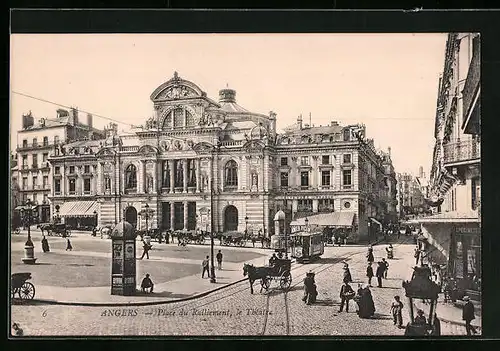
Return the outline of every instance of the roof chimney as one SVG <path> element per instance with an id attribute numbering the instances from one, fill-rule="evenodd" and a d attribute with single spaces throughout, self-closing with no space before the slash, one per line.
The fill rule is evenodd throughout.
<path id="1" fill-rule="evenodd" d="M 391 147 L 388 147 L 388 155 L 391 156 Z"/>
<path id="2" fill-rule="evenodd" d="M 337 121 L 331 121 L 331 126 L 338 126 L 339 125 Z"/>
<path id="3" fill-rule="evenodd" d="M 33 126 L 34 124 L 34 118 L 32 115 L 31 111 L 30 110 L 28 114 L 23 114 L 22 119 L 22 128 L 25 129 L 26 129 Z"/>
<path id="4" fill-rule="evenodd" d="M 89 128 L 92 128 L 93 126 L 93 115 L 89 113 L 87 115 L 87 124 Z"/>
<path id="5" fill-rule="evenodd" d="M 302 115 L 300 114 L 297 119 L 297 124 L 300 130 L 301 128 L 302 130 Z"/>

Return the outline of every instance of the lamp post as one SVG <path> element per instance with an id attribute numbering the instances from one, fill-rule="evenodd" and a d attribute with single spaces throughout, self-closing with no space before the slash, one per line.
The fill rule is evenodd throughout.
<path id="1" fill-rule="evenodd" d="M 247 237 L 248 233 L 248 218 L 249 220 L 248 216 L 245 216 L 245 238 Z"/>
<path id="2" fill-rule="evenodd" d="M 93 211 L 93 212 L 95 219 L 95 227 L 97 227 L 98 221 L 98 215 L 96 210 Z"/>
<path id="3" fill-rule="evenodd" d="M 309 228 L 309 221 L 307 217 L 305 219 L 305 224 L 307 231 Z"/>
<path id="4" fill-rule="evenodd" d="M 149 211 L 149 207 L 148 203 L 146 203 L 145 208 L 145 212 L 146 228 L 146 235 L 148 235 L 148 227 Z"/>
<path id="5" fill-rule="evenodd" d="M 57 205 L 55 207 L 56 212 L 55 219 L 55 223 L 59 223 L 60 219 L 59 213 L 60 207 L 61 206 Z"/>
<path id="6" fill-rule="evenodd" d="M 36 259 L 34 256 L 34 245 L 31 239 L 30 227 L 31 223 L 32 209 L 33 211 L 31 200 L 28 199 L 25 204 L 25 208 L 21 210 L 22 215 L 24 220 L 27 225 L 28 229 L 28 237 L 25 246 L 24 250 L 25 255 L 22 259 L 23 263 L 28 264 L 35 264 Z"/>

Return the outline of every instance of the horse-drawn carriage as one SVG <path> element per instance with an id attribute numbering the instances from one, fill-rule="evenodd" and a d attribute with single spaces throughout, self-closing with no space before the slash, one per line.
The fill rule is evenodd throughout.
<path id="1" fill-rule="evenodd" d="M 247 237 L 245 233 L 233 231 L 229 232 L 226 232 L 221 234 L 221 244 L 225 246 L 230 246 L 230 245 L 243 247 L 246 245 Z"/>
<path id="2" fill-rule="evenodd" d="M 205 244 L 206 237 L 205 236 L 204 232 L 200 231 L 181 230 L 179 231 L 174 231 L 172 235 L 177 238 L 179 244 L 183 243 L 186 244 L 190 244 L 192 243 L 201 245 Z"/>
<path id="3" fill-rule="evenodd" d="M 248 264 L 244 264 L 243 271 L 244 276 L 248 275 L 250 283 L 251 292 L 253 295 L 253 283 L 260 278 L 261 288 L 261 293 L 263 289 L 267 291 L 273 281 L 278 282 L 280 287 L 283 291 L 287 291 L 290 288 L 292 280 L 291 271 L 291 259 L 276 259 L 273 264 L 269 266 L 257 267 Z"/>
<path id="4" fill-rule="evenodd" d="M 38 227 L 42 232 L 43 235 L 46 230 L 48 236 L 56 236 L 67 237 L 71 236 L 71 231 L 69 226 L 63 223 L 43 223 L 45 224 L 41 224 L 37 225 L 37 229 Z"/>
<path id="5" fill-rule="evenodd" d="M 31 273 L 15 273 L 11 275 L 11 292 L 13 299 L 17 293 L 20 299 L 33 299 L 35 295 L 35 288 L 33 284 L 26 281 L 31 279 Z"/>

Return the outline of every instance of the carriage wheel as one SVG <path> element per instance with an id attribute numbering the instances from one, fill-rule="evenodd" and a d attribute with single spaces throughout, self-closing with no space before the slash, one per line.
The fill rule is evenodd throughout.
<path id="1" fill-rule="evenodd" d="M 21 287 L 19 290 L 19 297 L 22 299 L 33 299 L 35 295 L 35 288 L 33 284 L 29 282 L 25 282 Z"/>
<path id="2" fill-rule="evenodd" d="M 18 293 L 19 289 L 12 286 L 11 287 L 11 292 L 12 298 L 14 298 L 16 293 Z"/>
<path id="3" fill-rule="evenodd" d="M 16 228 L 14 231 L 15 234 L 20 234 L 20 228 Z"/>
<path id="4" fill-rule="evenodd" d="M 287 290 L 289 289 L 291 285 L 292 279 L 291 273 L 288 271 L 287 272 L 283 272 L 280 278 L 280 285 L 281 289 L 286 291 Z"/>
<path id="5" fill-rule="evenodd" d="M 266 290 L 268 290 L 271 284 L 271 278 L 269 277 L 263 277 L 265 278 L 261 278 L 261 286 Z"/>
<path id="6" fill-rule="evenodd" d="M 66 230 L 66 236 L 69 237 L 71 236 L 71 231 L 70 230 Z"/>
<path id="7" fill-rule="evenodd" d="M 246 240 L 242 240 L 238 242 L 238 244 L 241 248 L 242 247 L 246 246 Z"/>

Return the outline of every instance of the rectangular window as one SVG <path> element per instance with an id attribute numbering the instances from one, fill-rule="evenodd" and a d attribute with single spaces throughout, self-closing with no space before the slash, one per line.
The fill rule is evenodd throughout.
<path id="1" fill-rule="evenodd" d="M 37 187 L 37 185 L 38 181 L 36 176 L 33 176 L 32 179 L 33 189 L 36 189 Z"/>
<path id="2" fill-rule="evenodd" d="M 75 179 L 70 179 L 69 182 L 69 193 L 72 195 L 74 195 L 76 191 L 76 183 Z"/>
<path id="3" fill-rule="evenodd" d="M 33 138 L 32 143 L 34 147 L 37 146 L 37 138 Z"/>
<path id="4" fill-rule="evenodd" d="M 60 167 L 58 166 L 56 167 L 54 167 L 54 174 L 55 174 L 59 175 L 60 173 Z"/>
<path id="5" fill-rule="evenodd" d="M 33 162 L 33 166 L 34 168 L 38 167 L 38 156 L 37 154 L 33 154 L 32 157 Z"/>
<path id="6" fill-rule="evenodd" d="M 45 194 L 43 196 L 43 202 L 44 204 L 48 203 L 48 196 L 49 195 Z"/>
<path id="7" fill-rule="evenodd" d="M 308 187 L 309 185 L 309 172 L 307 171 L 303 172 L 301 172 L 301 186 L 304 187 Z"/>
<path id="8" fill-rule="evenodd" d="M 26 168 L 28 165 L 28 157 L 27 155 L 23 155 L 22 158 L 22 164 L 23 168 Z"/>
<path id="9" fill-rule="evenodd" d="M 310 165 L 309 164 L 309 157 L 307 156 L 302 156 L 301 159 L 301 165 L 304 166 Z"/>
<path id="10" fill-rule="evenodd" d="M 27 187 L 28 181 L 27 177 L 23 177 L 22 180 L 22 188 L 23 190 L 27 190 Z"/>
<path id="11" fill-rule="evenodd" d="M 43 146 L 48 146 L 48 137 L 44 136 L 46 137 L 43 137 Z"/>
<path id="12" fill-rule="evenodd" d="M 90 193 L 91 189 L 91 182 L 90 178 L 85 178 L 84 181 L 84 193 Z"/>
<path id="13" fill-rule="evenodd" d="M 48 188 L 48 176 L 43 176 L 43 187 L 44 189 Z"/>
<path id="14" fill-rule="evenodd" d="M 108 176 L 106 176 L 104 180 L 105 180 L 105 190 L 109 190 L 107 191 L 111 190 L 111 178 Z"/>
<path id="15" fill-rule="evenodd" d="M 74 174 L 75 172 L 75 166 L 70 166 L 69 168 L 69 172 L 70 174 Z"/>
<path id="16" fill-rule="evenodd" d="M 286 157 L 282 157 L 281 160 L 281 166 L 287 166 L 288 164 L 288 158 Z"/>
<path id="17" fill-rule="evenodd" d="M 343 185 L 346 186 L 350 186 L 352 185 L 351 172 L 352 174 L 351 170 L 343 170 Z"/>
<path id="18" fill-rule="evenodd" d="M 48 153 L 44 153 L 42 159 L 42 160 L 44 163 L 47 162 L 48 158 Z"/>
<path id="19" fill-rule="evenodd" d="M 330 180 L 331 174 L 330 176 L 330 171 L 322 171 L 322 186 L 327 187 L 329 187 L 331 179 Z"/>
<path id="20" fill-rule="evenodd" d="M 351 162 L 351 154 L 344 154 L 343 157 L 343 163 L 346 164 L 350 164 Z"/>
<path id="21" fill-rule="evenodd" d="M 289 174 L 286 172 L 281 172 L 280 179 L 280 186 L 283 187 L 288 187 L 288 182 Z"/>
<path id="22" fill-rule="evenodd" d="M 323 155 L 322 158 L 322 164 L 325 165 L 329 165 L 330 163 L 330 156 L 328 155 Z"/>
<path id="23" fill-rule="evenodd" d="M 28 147 L 28 140 L 26 139 L 24 139 L 22 143 L 22 145 L 24 148 Z"/>
<path id="24" fill-rule="evenodd" d="M 90 167 L 89 165 L 85 165 L 84 168 L 84 172 L 85 174 L 89 174 L 90 172 Z"/>
<path id="25" fill-rule="evenodd" d="M 54 188 L 55 194 L 60 194 L 61 190 L 61 179 L 55 179 L 54 182 Z"/>
<path id="26" fill-rule="evenodd" d="M 312 211 L 312 200 L 298 200 L 298 206 L 297 210 L 300 211 Z"/>

